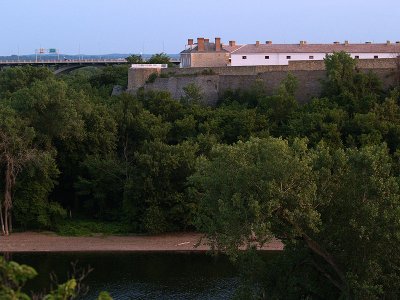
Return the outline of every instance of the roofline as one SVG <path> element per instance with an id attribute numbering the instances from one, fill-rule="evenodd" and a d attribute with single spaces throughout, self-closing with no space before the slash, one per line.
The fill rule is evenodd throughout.
<path id="1" fill-rule="evenodd" d="M 249 44 L 246 44 L 239 47 L 239 48 L 229 53 L 231 53 L 231 54 L 235 52 L 248 45 Z"/>
<path id="2" fill-rule="evenodd" d="M 344 52 L 343 51 L 333 51 L 325 52 L 313 51 L 295 52 L 291 51 L 283 52 L 285 51 L 279 52 L 275 52 L 262 51 L 258 52 L 247 52 L 237 53 L 231 52 L 231 54 L 236 55 L 245 55 L 264 54 L 304 54 L 309 53 L 326 54 L 330 55 L 334 53 Z M 399 52 L 395 52 L 387 51 L 389 52 L 375 51 L 345 51 L 345 53 L 349 53 L 347 54 L 354 53 L 360 53 L 379 54 L 396 54 Z"/>

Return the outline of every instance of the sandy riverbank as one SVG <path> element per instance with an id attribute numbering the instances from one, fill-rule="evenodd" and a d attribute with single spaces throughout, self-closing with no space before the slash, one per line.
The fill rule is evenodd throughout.
<path id="1" fill-rule="evenodd" d="M 203 245 L 196 248 L 194 247 L 198 242 L 201 235 L 197 233 L 182 233 L 151 236 L 119 236 L 85 237 L 69 237 L 59 236 L 53 233 L 43 233 L 26 232 L 22 233 L 14 233 L 8 237 L 0 236 L 0 252 L 48 252 L 103 251 L 203 251 L 210 250 L 207 246 Z M 262 250 L 278 251 L 283 249 L 282 243 L 278 241 L 274 241 L 264 246 Z"/>

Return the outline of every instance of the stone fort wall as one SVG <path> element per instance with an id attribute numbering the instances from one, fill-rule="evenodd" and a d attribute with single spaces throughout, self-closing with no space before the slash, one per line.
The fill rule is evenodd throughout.
<path id="1" fill-rule="evenodd" d="M 288 66 L 256 66 L 234 67 L 192 68 L 161 69 L 162 77 L 157 78 L 153 83 L 146 83 L 142 86 L 147 90 L 156 90 L 169 91 L 174 98 L 178 99 L 184 95 L 183 88 L 192 83 L 196 84 L 201 90 L 204 95 L 204 101 L 210 105 L 215 105 L 221 95 L 228 90 L 247 89 L 251 87 L 255 82 L 262 82 L 267 93 L 272 94 L 277 90 L 283 79 L 285 79 L 289 72 L 297 78 L 299 84 L 296 97 L 300 103 L 308 102 L 311 98 L 319 96 L 322 88 L 321 81 L 326 78 L 325 71 L 325 66 L 323 61 L 291 61 Z M 397 67 L 396 63 L 396 59 L 375 59 L 373 60 L 359 60 L 357 63 L 357 68 L 364 72 L 373 72 L 380 78 L 386 87 L 390 86 L 395 84 Z M 134 85 L 135 78 L 131 72 L 129 75 L 129 90 L 134 93 L 139 87 Z"/>

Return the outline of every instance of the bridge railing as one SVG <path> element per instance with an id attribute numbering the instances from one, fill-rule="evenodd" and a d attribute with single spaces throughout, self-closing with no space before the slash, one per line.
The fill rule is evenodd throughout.
<path id="1" fill-rule="evenodd" d="M 0 64 L 9 64 L 7 65 L 14 64 L 58 64 L 79 63 L 124 63 L 128 62 L 124 59 L 122 58 L 120 59 L 62 59 L 40 60 L 0 60 Z"/>

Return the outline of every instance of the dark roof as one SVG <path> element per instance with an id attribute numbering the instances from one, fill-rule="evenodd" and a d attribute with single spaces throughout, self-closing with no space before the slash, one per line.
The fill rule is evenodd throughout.
<path id="1" fill-rule="evenodd" d="M 232 51 L 233 54 L 241 54 L 264 53 L 329 53 L 338 52 L 342 51 L 350 53 L 400 53 L 400 44 L 374 44 L 367 43 L 363 44 L 261 44 L 257 46 L 256 44 L 251 44 L 245 45 L 237 49 Z"/>
<path id="2" fill-rule="evenodd" d="M 200 53 L 205 53 L 216 52 L 216 50 L 215 43 L 205 42 L 205 50 Z M 189 48 L 185 50 L 181 51 L 181 53 L 195 53 L 199 52 L 197 44 L 195 44 L 194 43 L 193 48 Z M 221 45 L 221 51 L 219 52 L 230 52 L 226 50 L 224 45 Z"/>
<path id="3" fill-rule="evenodd" d="M 227 45 L 222 45 L 223 49 L 224 49 L 228 52 L 232 52 L 237 50 L 244 45 L 240 45 L 230 46 L 229 44 Z"/>

